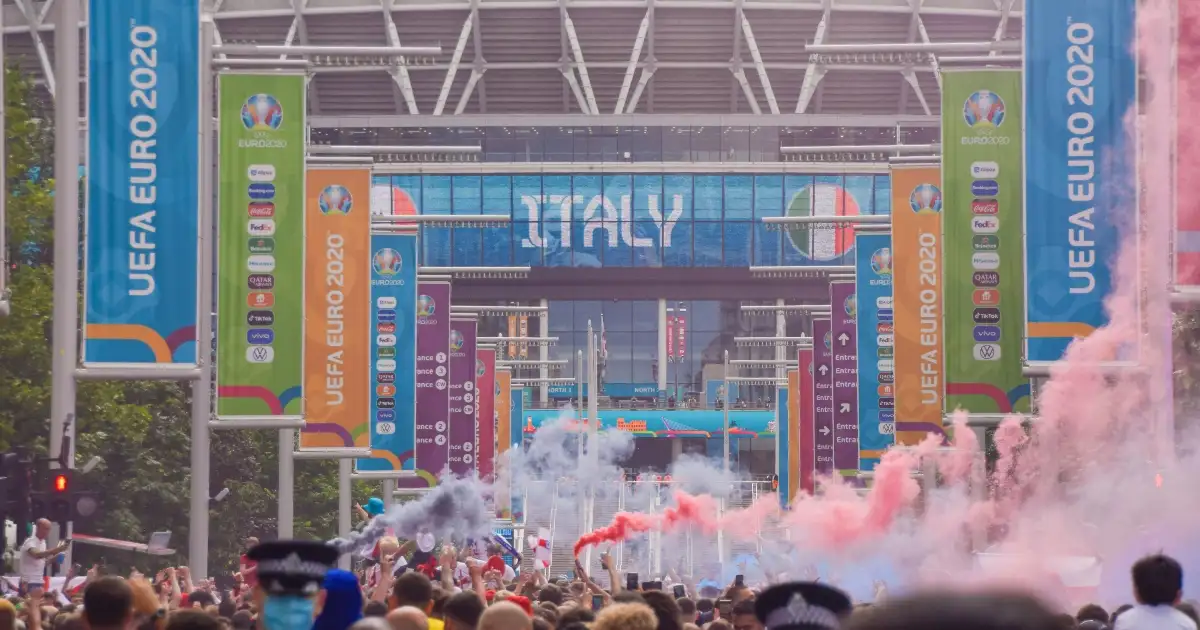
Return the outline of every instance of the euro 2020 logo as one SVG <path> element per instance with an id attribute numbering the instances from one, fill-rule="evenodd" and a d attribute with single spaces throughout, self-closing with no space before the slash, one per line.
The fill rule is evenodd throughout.
<path id="1" fill-rule="evenodd" d="M 942 194 L 938 187 L 931 184 L 920 184 L 911 192 L 909 200 L 911 209 L 918 214 L 927 214 L 940 213 L 942 209 Z"/>
<path id="2" fill-rule="evenodd" d="M 857 309 L 856 296 L 852 294 L 845 298 L 844 303 L 844 310 L 847 317 L 851 319 L 856 319 Z"/>
<path id="3" fill-rule="evenodd" d="M 281 105 L 274 96 L 267 94 L 257 94 L 248 98 L 241 108 L 241 116 L 244 127 L 251 131 L 274 131 L 279 129 L 282 123 L 284 113 Z"/>
<path id="4" fill-rule="evenodd" d="M 417 303 L 417 315 L 420 317 L 428 317 L 433 316 L 436 310 L 436 302 L 430 295 L 419 295 Z"/>
<path id="5" fill-rule="evenodd" d="M 464 340 L 462 333 L 452 329 L 450 333 L 450 347 L 451 351 L 459 351 L 463 348 Z"/>
<path id="6" fill-rule="evenodd" d="M 344 216 L 349 214 L 353 207 L 353 199 L 351 194 L 348 189 L 340 185 L 335 184 L 326 187 L 320 194 L 318 198 L 318 206 L 321 213 L 327 216 Z"/>
<path id="7" fill-rule="evenodd" d="M 963 113 L 965 121 L 972 129 L 981 130 L 995 129 L 1000 127 L 1004 121 L 1006 112 L 1004 100 L 997 94 L 988 90 L 978 90 L 966 99 Z"/>
<path id="8" fill-rule="evenodd" d="M 879 276 L 890 276 L 892 273 L 892 258 L 890 248 L 885 247 L 877 250 L 871 255 L 870 264 L 872 271 Z"/>
<path id="9" fill-rule="evenodd" d="M 485 363 L 481 360 L 477 359 L 476 364 L 476 377 L 483 377 L 486 373 L 486 368 Z"/>
<path id="10" fill-rule="evenodd" d="M 399 253 L 393 249 L 389 248 L 383 248 L 374 253 L 373 260 L 373 268 L 376 274 L 383 276 L 390 277 L 398 275 L 402 269 L 403 262 Z"/>

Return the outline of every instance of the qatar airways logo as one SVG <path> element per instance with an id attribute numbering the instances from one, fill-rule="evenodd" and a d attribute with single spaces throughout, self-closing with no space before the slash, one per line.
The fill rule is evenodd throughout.
<path id="1" fill-rule="evenodd" d="M 649 236 L 634 233 L 633 226 L 635 220 L 631 206 L 631 196 L 621 196 L 618 205 L 604 195 L 593 196 L 584 206 L 582 221 L 584 225 L 582 236 L 584 247 L 595 247 L 598 238 L 609 247 L 618 247 L 619 242 L 631 248 L 647 248 L 670 247 L 676 223 L 683 213 L 683 195 L 675 195 L 670 199 L 671 208 L 660 208 L 660 195 L 650 193 L 647 197 L 647 210 L 650 221 L 657 227 L 659 243 Z M 564 249 L 572 248 L 572 217 L 574 208 L 585 203 L 584 195 L 523 195 L 521 201 L 527 211 L 528 235 L 522 239 L 522 248 L 543 249 L 549 245 Z M 540 217 L 544 215 L 549 222 L 557 210 L 561 230 L 557 236 L 545 234 L 542 229 Z"/>

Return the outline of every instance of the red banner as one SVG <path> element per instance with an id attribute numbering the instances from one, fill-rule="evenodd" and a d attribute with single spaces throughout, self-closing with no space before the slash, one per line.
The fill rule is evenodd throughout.
<path id="1" fill-rule="evenodd" d="M 686 317 L 682 316 L 678 316 L 676 324 L 677 340 L 677 356 L 681 359 L 685 357 L 687 344 L 686 345 L 687 337 Z"/>
<path id="2" fill-rule="evenodd" d="M 666 333 L 667 353 L 668 361 L 672 361 L 675 354 L 675 316 L 667 316 L 666 321 Z"/>

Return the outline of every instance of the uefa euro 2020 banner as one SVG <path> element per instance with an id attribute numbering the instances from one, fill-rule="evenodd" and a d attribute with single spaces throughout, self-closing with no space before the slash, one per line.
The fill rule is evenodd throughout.
<path id="1" fill-rule="evenodd" d="M 969 413 L 1026 412 L 1029 408 L 1029 382 L 1022 374 L 1022 344 L 1024 299 L 1022 228 L 1021 73 L 1016 70 L 974 70 L 945 72 L 943 79 L 942 119 L 944 208 L 943 212 L 946 397 L 946 412 L 961 409 Z"/>
<path id="2" fill-rule="evenodd" d="M 305 77 L 301 73 L 223 73 L 219 78 L 218 254 L 217 413 L 221 417 L 252 416 L 302 417 L 304 321 L 305 173 L 306 116 Z"/>
<path id="3" fill-rule="evenodd" d="M 1087 336 L 1108 322 L 1104 302 L 1114 287 L 1113 267 L 1126 236 L 1136 234 L 1138 220 L 1136 146 L 1125 127 L 1125 117 L 1137 103 L 1137 63 L 1135 57 L 1136 0 L 1057 0 L 1025 2 L 1025 89 L 1026 97 L 1025 172 L 1025 237 L 1027 261 L 1027 360 L 1031 365 L 1060 361 L 1073 339 Z M 1112 356 L 1110 360 L 1137 360 L 1135 348 L 1128 348 L 1124 356 Z"/>
<path id="4" fill-rule="evenodd" d="M 88 364 L 194 364 L 197 357 L 199 191 L 200 153 L 199 0 L 89 1 L 88 40 L 88 152 L 85 277 L 84 362 Z"/>
<path id="5" fill-rule="evenodd" d="M 371 321 L 370 441 L 373 458 L 358 460 L 357 469 L 367 471 L 411 470 L 415 447 L 417 280 L 417 234 L 413 233 L 372 234 L 370 241 L 371 269 L 371 293 L 369 298 Z"/>
<path id="6" fill-rule="evenodd" d="M 366 354 L 376 333 L 371 314 L 372 268 L 369 202 L 371 174 L 369 168 L 311 168 L 307 171 L 305 203 L 305 279 L 304 410 L 306 425 L 300 436 L 301 448 L 345 448 L 370 446 L 371 437 L 369 415 L 371 358 Z"/>
<path id="7" fill-rule="evenodd" d="M 860 231 L 856 236 L 856 248 L 857 358 L 859 433 L 858 439 L 859 457 L 859 470 L 873 471 L 887 449 L 894 444 L 895 417 L 894 366 L 895 341 L 893 315 L 891 237 L 888 233 Z"/>
<path id="8" fill-rule="evenodd" d="M 944 395 L 943 252 L 942 218 L 943 206 L 940 169 L 936 166 L 895 166 L 891 168 L 892 215 L 892 278 L 895 354 L 894 362 L 896 431 L 896 443 L 914 447 L 930 432 L 943 432 Z"/>

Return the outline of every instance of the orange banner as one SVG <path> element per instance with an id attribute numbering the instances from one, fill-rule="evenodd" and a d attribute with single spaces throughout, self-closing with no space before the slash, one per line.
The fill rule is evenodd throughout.
<path id="1" fill-rule="evenodd" d="M 512 376 L 511 371 L 504 369 L 496 369 L 495 411 L 497 420 L 496 433 L 496 467 L 500 467 L 502 463 L 501 455 L 510 449 L 511 419 L 512 406 L 511 402 L 512 384 Z"/>
<path id="2" fill-rule="evenodd" d="M 929 432 L 943 427 L 943 401 L 945 392 L 942 270 L 943 260 L 942 225 L 942 199 L 940 169 L 935 166 L 892 167 L 892 241 L 894 326 L 895 430 L 898 445 L 916 445 Z"/>
<path id="3" fill-rule="evenodd" d="M 370 227 L 371 171 L 363 168 L 345 169 L 308 169 L 305 196 L 305 281 L 304 414 L 308 424 L 301 434 L 301 448 L 367 447 L 370 441 L 370 350 L 371 346 Z"/>
<path id="4" fill-rule="evenodd" d="M 788 504 L 790 505 L 797 495 L 801 485 L 800 448 L 802 440 L 800 433 L 800 405 L 802 393 L 800 389 L 800 376 L 798 370 L 788 370 L 787 375 L 788 401 L 788 410 L 787 417 L 788 425 L 786 434 L 789 438 L 787 446 L 788 452 Z"/>
<path id="5" fill-rule="evenodd" d="M 509 337 L 517 337 L 517 318 L 514 314 L 507 317 L 507 333 Z M 511 342 L 507 344 L 507 357 L 510 359 L 515 359 L 517 355 L 517 347 L 515 343 Z"/>

